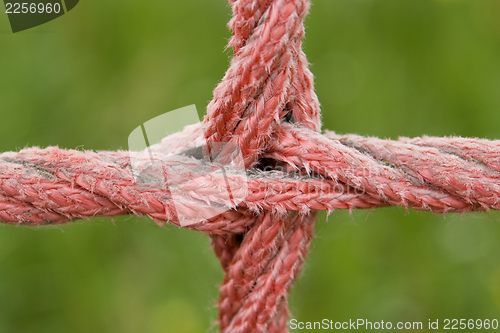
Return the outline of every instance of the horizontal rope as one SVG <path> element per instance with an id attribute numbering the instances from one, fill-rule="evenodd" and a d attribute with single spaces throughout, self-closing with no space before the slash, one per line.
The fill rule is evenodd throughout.
<path id="1" fill-rule="evenodd" d="M 174 190 L 191 199 L 185 202 L 184 215 L 194 219 L 203 218 L 203 209 L 209 209 L 214 205 L 226 207 L 230 211 L 204 223 L 193 224 L 187 227 L 211 233 L 243 232 L 249 226 L 242 222 L 231 225 L 246 215 L 251 220 L 253 214 L 266 210 L 282 214 L 289 210 L 307 214 L 310 209 L 331 211 L 335 209 L 370 208 L 393 205 L 436 212 L 465 212 L 479 210 L 498 209 L 500 205 L 500 141 L 459 138 L 404 138 L 396 141 L 327 132 L 323 135 L 295 125 L 283 125 L 277 132 L 273 142 L 263 159 L 273 160 L 272 171 L 254 168 L 241 175 L 241 170 L 227 169 L 226 177 L 233 183 L 246 181 L 248 186 L 237 209 L 225 198 L 220 195 L 226 182 L 221 174 L 205 175 L 203 161 L 190 156 L 176 155 L 200 142 L 201 137 L 185 140 L 186 135 L 202 135 L 196 126 L 190 126 L 183 131 L 166 138 L 152 149 L 156 155 L 172 156 L 163 163 L 166 168 L 188 171 L 173 173 L 179 177 L 174 181 L 180 185 Z M 3 222 L 32 225 L 58 223 L 87 217 L 132 214 L 149 216 L 159 223 L 164 221 L 179 225 L 170 198 L 171 193 L 166 184 L 145 187 L 137 184 L 130 165 L 129 152 L 101 152 L 66 150 L 50 147 L 45 149 L 35 148 L 24 149 L 19 152 L 8 152 L 0 155 L 0 218 Z"/>

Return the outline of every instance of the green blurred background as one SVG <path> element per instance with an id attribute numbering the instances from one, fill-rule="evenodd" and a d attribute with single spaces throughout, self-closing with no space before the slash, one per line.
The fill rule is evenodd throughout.
<path id="1" fill-rule="evenodd" d="M 31 145 L 108 150 L 127 149 L 127 135 L 140 123 L 171 110 L 194 103 L 203 111 L 228 65 L 232 52 L 223 50 L 231 33 L 225 28 L 231 12 L 224 0 L 142 1 L 81 0 L 76 8 L 59 19 L 25 32 L 11 34 L 6 13 L 0 13 L 0 151 L 16 150 Z M 315 0 L 306 22 L 307 31 L 304 47 L 316 78 L 316 89 L 322 104 L 324 127 L 338 132 L 387 137 L 430 135 L 462 135 L 494 139 L 500 137 L 500 0 Z M 0 332 L 132 332 L 215 332 L 217 288 L 224 276 L 204 234 L 170 227 L 160 228 L 147 218 L 119 217 L 113 220 L 100 218 L 54 227 L 35 228 L 0 225 Z M 496 212 L 440 215 L 397 208 L 339 212 L 320 214 L 310 255 L 298 282 L 293 287 L 290 299 L 292 315 L 300 321 L 367 319 L 374 321 L 424 321 L 449 318 L 468 319 L 500 318 L 500 215 Z"/>

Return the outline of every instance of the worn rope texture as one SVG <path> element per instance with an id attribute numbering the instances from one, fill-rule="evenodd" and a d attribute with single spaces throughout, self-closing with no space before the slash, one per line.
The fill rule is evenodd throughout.
<path id="1" fill-rule="evenodd" d="M 303 20 L 309 5 L 309 0 L 230 0 L 234 15 L 229 24 L 234 33 L 229 45 L 234 49 L 234 58 L 223 80 L 215 90 L 203 125 L 192 125 L 151 147 L 151 153 L 162 158 L 162 170 L 169 170 L 178 186 L 172 189 L 162 183 L 151 186 L 137 185 L 130 158 L 147 163 L 147 153 L 103 152 L 68 150 L 51 147 L 45 149 L 31 148 L 0 154 L 0 220 L 7 223 L 29 225 L 60 223 L 83 218 L 132 214 L 149 216 L 160 225 L 166 222 L 207 233 L 211 236 L 213 247 L 226 275 L 221 287 L 219 324 L 222 332 L 287 332 L 287 295 L 292 283 L 300 271 L 312 237 L 316 210 L 371 208 L 394 205 L 436 212 L 465 212 L 500 208 L 500 141 L 450 137 L 401 138 L 397 141 L 330 133 L 320 134 L 319 104 L 313 89 L 312 76 L 300 44 L 304 33 Z M 207 141 L 212 142 L 229 142 L 238 145 L 243 155 L 247 174 L 242 177 L 241 170 L 227 168 L 225 177 L 232 183 L 246 183 L 248 187 L 232 193 L 242 200 L 237 205 L 220 195 L 226 181 L 219 174 L 206 174 L 206 163 L 187 152 Z M 185 199 L 179 207 L 172 204 L 172 191 L 182 193 Z M 211 209 L 214 205 L 228 209 L 225 213 L 211 218 Z M 191 223 L 181 223 L 178 212 Z"/>

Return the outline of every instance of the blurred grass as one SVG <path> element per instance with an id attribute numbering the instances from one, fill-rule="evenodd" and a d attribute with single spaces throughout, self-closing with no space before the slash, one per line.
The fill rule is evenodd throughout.
<path id="1" fill-rule="evenodd" d="M 82 0 L 73 11 L 57 20 L 22 33 L 12 34 L 5 14 L 0 14 L 0 151 L 16 150 L 30 145 L 93 149 L 127 149 L 127 135 L 138 125 L 164 112 L 194 103 L 202 111 L 229 63 L 230 51 L 223 52 L 230 34 L 225 25 L 231 14 L 225 1 L 137 1 Z M 339 132 L 386 137 L 430 135 L 455 135 L 500 138 L 500 1 L 494 0 L 315 0 L 306 23 L 305 49 L 315 74 L 317 92 L 322 103 L 324 127 Z M 217 287 L 224 277 L 204 235 L 170 227 L 162 230 L 147 218 L 121 217 L 77 222 L 58 227 L 31 228 L 0 225 L 0 332 L 215 332 Z M 497 212 L 463 215 L 438 215 L 395 208 L 368 211 L 336 211 L 327 219 L 323 213 L 317 223 L 317 235 L 307 264 L 290 297 L 293 316 L 302 321 L 365 319 L 376 321 L 423 321 L 450 318 L 500 318 L 500 216 Z"/>

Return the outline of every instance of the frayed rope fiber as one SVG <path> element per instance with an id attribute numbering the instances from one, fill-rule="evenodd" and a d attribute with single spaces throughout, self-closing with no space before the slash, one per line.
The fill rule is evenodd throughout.
<path id="1" fill-rule="evenodd" d="M 157 155 L 178 154 L 161 165 L 174 175 L 185 198 L 180 206 L 174 206 L 171 199 L 172 191 L 161 184 L 147 187 L 138 185 L 131 166 L 131 153 L 124 152 L 62 150 L 56 147 L 27 149 L 0 154 L 0 220 L 7 223 L 29 225 L 60 223 L 83 218 L 132 214 L 149 216 L 160 225 L 166 222 L 207 233 L 211 237 L 213 247 L 225 273 L 218 305 L 220 330 L 227 333 L 270 332 L 287 332 L 287 295 L 303 264 L 312 238 L 317 210 L 371 208 L 395 205 L 436 212 L 467 212 L 500 208 L 500 141 L 450 137 L 446 138 L 426 137 L 393 141 L 327 132 L 320 135 L 320 107 L 313 88 L 313 79 L 300 43 L 304 33 L 303 20 L 309 8 L 309 0 L 230 0 L 234 14 L 229 24 L 234 34 L 228 45 L 234 49 L 234 58 L 224 78 L 215 90 L 203 125 L 192 125 L 151 147 L 151 153 Z M 225 179 L 216 174 L 204 178 L 201 184 L 197 174 L 206 166 L 197 158 L 179 153 L 190 149 L 202 141 L 234 143 L 241 150 L 247 172 L 245 192 L 237 193 L 243 198 L 237 205 L 220 195 Z M 243 182 L 240 171 L 227 168 L 225 176 L 232 183 Z M 228 209 L 214 218 L 209 214 L 213 204 Z M 195 222 L 181 224 L 177 216 L 179 209 L 185 218 Z M 144 157 L 138 152 L 137 160 Z"/>

